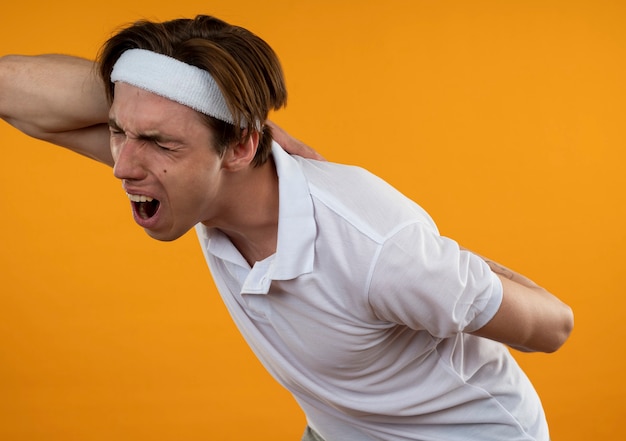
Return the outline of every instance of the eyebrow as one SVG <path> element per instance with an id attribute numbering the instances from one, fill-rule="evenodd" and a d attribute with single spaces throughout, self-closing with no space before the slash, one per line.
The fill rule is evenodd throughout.
<path id="1" fill-rule="evenodd" d="M 173 138 L 165 136 L 163 134 L 156 132 L 150 133 L 138 134 L 136 138 L 143 140 L 157 142 L 167 143 L 176 142 Z M 114 118 L 109 118 L 108 123 L 109 127 L 113 129 L 122 132 L 126 131 L 122 128 L 120 126 Z"/>

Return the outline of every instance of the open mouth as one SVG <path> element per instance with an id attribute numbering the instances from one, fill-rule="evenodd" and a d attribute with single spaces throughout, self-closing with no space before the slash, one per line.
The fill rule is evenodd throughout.
<path id="1" fill-rule="evenodd" d="M 139 195 L 127 194 L 133 206 L 134 211 L 141 219 L 146 220 L 152 218 L 157 212 L 160 205 L 160 202 L 156 199 L 143 195 Z"/>

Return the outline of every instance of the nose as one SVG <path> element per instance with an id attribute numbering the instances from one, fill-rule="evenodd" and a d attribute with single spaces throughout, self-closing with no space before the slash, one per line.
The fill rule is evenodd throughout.
<path id="1" fill-rule="evenodd" d="M 111 143 L 111 149 L 114 162 L 113 173 L 115 177 L 121 180 L 140 180 L 146 177 L 146 171 L 143 162 L 140 141 L 127 138 L 123 141 L 118 143 Z"/>

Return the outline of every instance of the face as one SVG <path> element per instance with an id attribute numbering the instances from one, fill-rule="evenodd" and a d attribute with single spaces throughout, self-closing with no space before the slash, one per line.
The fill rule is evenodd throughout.
<path id="1" fill-rule="evenodd" d="M 215 151 L 211 131 L 202 121 L 202 116 L 197 112 L 185 106 L 124 83 L 116 83 L 115 94 L 110 113 L 111 147 L 115 163 L 114 174 L 122 183 L 131 203 L 134 219 L 153 238 L 166 241 L 177 239 L 200 221 L 210 225 L 219 218 L 221 204 L 219 196 L 224 176 L 223 161 Z"/>

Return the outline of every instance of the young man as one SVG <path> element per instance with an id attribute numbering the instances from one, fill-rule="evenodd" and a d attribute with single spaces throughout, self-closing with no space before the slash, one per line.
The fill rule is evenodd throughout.
<path id="1" fill-rule="evenodd" d="M 111 165 L 129 197 L 135 221 L 157 240 L 174 240 L 194 227 L 223 300 L 248 343 L 272 375 L 292 393 L 305 412 L 309 425 L 303 439 L 346 440 L 548 440 L 548 429 L 537 393 L 502 343 L 525 351 L 556 351 L 568 337 L 574 322 L 570 308 L 530 280 L 459 247 L 454 241 L 441 236 L 427 213 L 388 185 L 362 169 L 288 155 L 271 137 L 294 153 L 315 154 L 266 121 L 269 110 L 284 106 L 286 94 L 281 68 L 273 51 L 251 32 L 202 15 L 192 20 L 176 20 L 164 23 L 140 22 L 120 32 L 105 44 L 98 64 L 104 85 L 88 61 L 62 56 L 6 57 L 0 63 L 0 116 L 27 134 L 64 146 Z"/>

